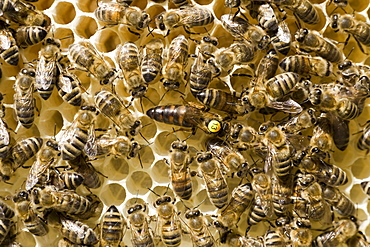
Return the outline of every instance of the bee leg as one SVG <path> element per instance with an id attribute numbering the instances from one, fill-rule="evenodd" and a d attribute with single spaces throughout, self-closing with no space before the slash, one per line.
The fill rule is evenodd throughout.
<path id="1" fill-rule="evenodd" d="M 362 53 L 366 55 L 370 55 L 369 54 L 365 52 L 363 47 L 359 41 L 355 38 L 356 41 Z"/>

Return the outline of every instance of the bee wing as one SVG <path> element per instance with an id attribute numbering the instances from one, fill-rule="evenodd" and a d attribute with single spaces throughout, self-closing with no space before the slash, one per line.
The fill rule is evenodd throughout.
<path id="1" fill-rule="evenodd" d="M 290 113 L 295 114 L 302 112 L 303 109 L 300 104 L 291 99 L 289 99 L 285 101 L 273 101 L 268 104 L 268 108 L 269 107 L 282 111 L 286 113 Z"/>
<path id="2" fill-rule="evenodd" d="M 0 30 L 0 51 L 2 52 L 9 49 L 11 46 L 11 40 L 9 35 L 11 35 L 12 34 L 5 30 Z"/>
<path id="3" fill-rule="evenodd" d="M 78 129 L 77 128 L 78 123 L 76 119 L 72 122 L 72 123 L 62 135 L 60 141 L 59 140 L 59 145 L 62 149 L 64 145 L 71 143 L 71 141 L 76 134 Z"/>
<path id="4" fill-rule="evenodd" d="M 1 139 L 4 145 L 9 145 L 10 141 L 10 136 L 8 130 L 7 132 L 7 127 L 4 121 L 0 118 L 0 141 Z"/>
<path id="5" fill-rule="evenodd" d="M 280 41 L 285 43 L 288 44 L 290 43 L 292 38 L 291 35 L 289 28 L 285 21 L 281 21 L 278 26 L 278 30 L 276 36 L 279 40 Z"/>
<path id="6" fill-rule="evenodd" d="M 54 81 L 54 77 L 55 77 L 57 73 L 57 69 L 56 56 L 54 56 L 52 60 L 48 62 L 47 62 L 43 56 L 42 55 L 37 65 L 36 72 L 36 88 L 46 90 L 50 88 Z"/>
<path id="7" fill-rule="evenodd" d="M 31 167 L 26 181 L 26 187 L 25 185 L 26 190 L 29 190 L 35 186 L 38 181 L 39 177 L 48 169 L 53 162 L 54 160 L 54 158 L 53 158 L 46 162 L 41 162 L 38 158 Z"/>
<path id="8" fill-rule="evenodd" d="M 95 125 L 93 124 L 91 124 L 90 128 L 88 134 L 89 132 L 88 138 L 86 144 L 84 148 L 84 152 L 90 157 L 93 157 L 97 155 L 98 151 L 97 138 L 96 140 Z"/>
<path id="9" fill-rule="evenodd" d="M 336 114 L 332 112 L 327 112 L 324 116 L 327 121 L 323 122 L 321 116 L 319 119 L 319 123 L 324 132 L 330 133 L 332 137 L 335 145 L 339 150 L 344 151 L 348 145 L 350 136 L 349 123 L 349 121 L 341 118 Z"/>
<path id="10" fill-rule="evenodd" d="M 74 79 L 71 77 L 67 75 L 63 74 L 61 74 L 57 83 L 58 88 L 60 88 L 63 92 L 67 93 L 71 93 L 73 89 L 72 82 Z"/>

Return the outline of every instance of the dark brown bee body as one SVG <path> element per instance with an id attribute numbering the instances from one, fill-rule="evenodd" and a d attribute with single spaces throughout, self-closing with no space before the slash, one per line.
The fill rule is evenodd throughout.
<path id="1" fill-rule="evenodd" d="M 327 186 L 322 184 L 322 188 L 323 198 L 336 209 L 336 212 L 341 215 L 347 217 L 354 215 L 356 209 L 354 204 L 351 199 L 350 199 L 346 196 L 338 189 L 334 187 Z"/>
<path id="2" fill-rule="evenodd" d="M 43 144 L 43 139 L 39 137 L 33 137 L 22 140 L 15 145 L 12 148 L 12 157 L 15 163 L 18 167 L 23 165 L 26 161 L 33 157 L 41 148 Z"/>
<path id="3" fill-rule="evenodd" d="M 285 21 L 280 21 L 278 25 L 278 30 L 276 35 L 272 37 L 271 38 L 271 43 L 276 51 L 280 52 L 281 54 L 286 55 L 289 53 L 292 39 L 290 31 L 288 26 Z"/>
<path id="4" fill-rule="evenodd" d="M 22 48 L 27 48 L 28 46 L 32 46 L 41 42 L 44 40 L 47 34 L 47 30 L 46 29 L 39 26 L 24 26 L 19 28 L 18 28 L 16 32 L 16 38 L 18 46 Z"/>
<path id="5" fill-rule="evenodd" d="M 370 150 L 370 122 L 367 122 L 363 130 L 362 134 L 358 140 L 357 144 L 357 148 L 361 150 L 367 150 L 368 153 Z"/>
<path id="6" fill-rule="evenodd" d="M 211 82 L 212 76 L 212 72 L 209 66 L 204 60 L 204 58 L 202 54 L 198 54 L 198 56 L 194 62 L 192 67 L 191 68 L 189 81 L 190 85 L 190 90 L 192 94 L 196 97 L 197 94 L 201 92 L 209 86 L 207 85 Z"/>
<path id="7" fill-rule="evenodd" d="M 145 45 L 143 53 L 143 58 L 141 64 L 141 73 L 143 78 L 146 83 L 150 83 L 154 81 L 159 75 L 161 71 L 162 67 L 162 55 L 164 47 L 164 44 L 162 39 L 152 39 Z"/>
<path id="8" fill-rule="evenodd" d="M 125 222 L 123 217 L 116 207 L 113 205 L 108 208 L 108 209 L 104 215 L 103 214 L 101 225 L 101 236 L 100 243 L 101 241 L 101 246 L 107 246 L 118 247 L 122 239 L 123 235 L 123 231 L 125 226 Z"/>
<path id="9" fill-rule="evenodd" d="M 81 174 L 84 179 L 82 184 L 89 188 L 95 189 L 101 186 L 102 182 L 97 172 L 91 163 L 87 163 L 85 159 L 85 158 L 80 155 L 75 159 L 71 161 L 68 162 L 77 173 Z"/>
<path id="10" fill-rule="evenodd" d="M 35 6 L 18 0 L 5 0 L 0 2 L 0 9 L 4 17 L 10 21 L 17 23 L 21 25 L 32 26 L 45 26 L 49 25 L 49 21 L 47 16 L 40 11 L 35 10 Z"/>

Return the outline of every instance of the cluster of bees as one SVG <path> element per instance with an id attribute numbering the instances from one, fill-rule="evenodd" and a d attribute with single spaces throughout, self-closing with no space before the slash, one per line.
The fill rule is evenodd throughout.
<path id="1" fill-rule="evenodd" d="M 2 183 L 9 183 L 19 169 L 27 169 L 28 176 L 20 189 L 0 202 L 0 242 L 2 246 L 21 246 L 16 239 L 20 227 L 36 236 L 47 236 L 50 227 L 57 229 L 61 237 L 57 246 L 124 246 L 122 239 L 129 228 L 132 246 L 153 246 L 161 242 L 166 246 L 179 246 L 186 236 L 190 236 L 193 246 L 217 246 L 224 243 L 233 246 L 337 246 L 345 242 L 348 246 L 369 246 L 366 236 L 360 231 L 354 203 L 338 187 L 348 183 L 347 172 L 334 164 L 331 155 L 346 150 L 350 139 L 349 123 L 363 112 L 370 87 L 370 66 L 350 61 L 351 54 L 343 54 L 342 50 L 352 38 L 362 53 L 366 54 L 365 46 L 370 46 L 370 25 L 351 14 L 339 14 L 347 5 L 347 1 L 334 0 L 328 4 L 337 6 L 330 15 L 329 28 L 348 37 L 343 44 L 325 37 L 320 32 L 307 28 L 324 21 L 310 0 L 225 0 L 224 5 L 228 12 L 217 18 L 211 10 L 187 0 L 173 0 L 169 3 L 177 7 L 152 16 L 142 9 L 131 5 L 132 1 L 100 2 L 94 13 L 96 19 L 105 24 L 101 29 L 124 25 L 137 39 L 144 37 L 149 40 L 142 48 L 135 42 L 120 43 L 115 52 L 116 70 L 87 39 L 70 44 L 67 51 L 61 50 L 61 41 L 55 38 L 50 18 L 30 3 L 19 0 L 0 0 L 0 56 L 8 65 L 19 66 L 22 49 L 42 43 L 37 60 L 24 63 L 15 79 L 13 105 L 19 129 L 29 129 L 35 125 L 36 109 L 35 93 L 43 101 L 49 100 L 56 86 L 59 97 L 68 104 L 79 109 L 66 129 L 48 139 L 35 136 L 15 141 L 15 135 L 5 122 L 5 105 L 0 108 L 0 172 Z M 126 219 L 115 205 L 105 205 L 109 208 L 103 213 L 104 206 L 99 197 L 90 191 L 101 187 L 105 177 L 96 170 L 93 164 L 112 155 L 121 159 L 140 158 L 139 151 L 152 145 L 140 132 L 146 127 L 131 107 L 132 102 L 144 98 L 154 105 L 141 113 L 158 122 L 181 127 L 173 133 L 191 131 L 188 139 L 172 141 L 166 160 L 169 170 L 168 188 L 173 190 L 175 197 L 148 189 L 158 197 L 153 203 L 157 214 L 149 215 L 147 203 L 137 202 L 128 206 Z M 195 178 L 202 182 L 216 215 L 207 215 L 199 209 L 203 204 L 192 205 Z M 357 148 L 367 153 L 370 149 L 370 124 L 366 123 L 358 136 Z M 218 24 L 233 41 L 230 45 L 221 48 L 217 38 L 210 35 L 208 31 Z M 84 87 L 74 70 L 81 70 L 90 76 L 94 90 Z M 164 105 L 159 103 L 173 92 L 183 99 L 184 103 Z M 204 147 L 191 147 L 186 142 L 203 131 Z M 161 88 L 164 93 L 158 101 L 152 99 L 147 90 L 151 87 Z M 269 225 L 267 231 L 257 237 L 251 234 L 262 224 Z M 110 122 L 108 129 L 97 129 L 99 116 Z M 124 99 L 115 89 L 121 81 L 129 97 Z M 225 82 L 227 90 L 211 87 L 214 81 Z M 370 195 L 370 182 L 364 181 L 361 186 L 366 194 Z M 100 216 L 100 224 L 95 230 L 85 223 L 97 221 Z M 181 213 L 175 204 L 177 198 L 187 210 Z M 241 89 L 234 90 L 233 80 L 242 82 Z M 293 32 L 287 21 L 296 25 L 298 30 Z M 240 181 L 239 185 L 231 187 L 230 181 Z M 146 142 L 139 144 L 138 135 Z M 246 230 L 237 225 L 247 225 Z"/>

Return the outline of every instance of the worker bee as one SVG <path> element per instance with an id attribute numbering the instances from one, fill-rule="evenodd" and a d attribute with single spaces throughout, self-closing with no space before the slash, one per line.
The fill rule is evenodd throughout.
<path id="1" fill-rule="evenodd" d="M 139 98 L 146 94 L 147 89 L 147 85 L 142 78 L 141 73 L 139 69 L 139 52 L 137 46 L 131 42 L 127 42 L 123 45 L 118 47 L 118 52 L 116 58 L 125 79 L 124 84 L 127 90 L 134 98 Z"/>
<path id="2" fill-rule="evenodd" d="M 221 117 L 219 115 L 203 111 L 195 106 L 189 105 L 167 105 L 165 106 L 158 106 L 154 108 L 149 109 L 146 113 L 149 117 L 157 121 L 184 127 L 189 127 L 194 129 L 198 128 L 202 130 L 208 134 L 217 133 L 220 135 L 224 134 L 224 131 L 228 128 L 228 124 L 223 122 Z"/>
<path id="3" fill-rule="evenodd" d="M 112 205 L 107 209 L 107 210 L 105 214 L 102 216 L 101 222 L 101 226 L 100 237 L 101 235 L 100 244 L 102 246 L 109 246 L 116 247 L 120 246 L 120 242 L 121 242 L 123 237 L 124 227 L 126 226 L 126 222 L 122 215 L 118 210 L 116 206 Z"/>
<path id="4" fill-rule="evenodd" d="M 86 159 L 81 155 L 79 155 L 76 159 L 69 161 L 69 165 L 79 174 L 81 174 L 83 178 L 84 178 L 82 183 L 88 188 L 95 189 L 101 186 L 102 182 L 97 172 L 94 167 L 91 163 L 86 162 Z"/>
<path id="5" fill-rule="evenodd" d="M 10 0 L 8 1 L 1 1 L 0 8 L 1 12 L 3 13 L 3 17 L 13 22 L 17 23 L 21 25 L 30 26 L 47 26 L 50 24 L 50 20 L 48 18 L 44 13 L 40 11 L 35 9 L 35 6 L 18 0 Z"/>
<path id="6" fill-rule="evenodd" d="M 77 187 L 81 185 L 82 184 L 84 179 L 79 173 L 72 171 L 66 170 L 61 172 L 57 169 L 52 169 L 50 172 L 50 181 L 51 185 L 54 185 L 57 189 L 62 190 L 70 190 L 75 191 Z"/>
<path id="7" fill-rule="evenodd" d="M 163 195 L 157 199 L 153 205 L 157 210 L 158 219 L 157 222 L 162 242 L 167 246 L 179 246 L 181 243 L 181 225 L 179 220 L 177 216 L 176 208 L 174 204 L 175 201 L 172 202 L 172 198 L 167 195 Z"/>
<path id="8" fill-rule="evenodd" d="M 347 35 L 352 35 L 357 42 L 358 42 L 360 48 L 364 53 L 364 51 L 360 43 L 366 46 L 370 46 L 370 41 L 369 37 L 370 27 L 367 23 L 356 19 L 351 15 L 347 14 L 343 15 L 337 14 L 335 14 L 331 16 L 331 28 L 336 32 L 340 30 L 345 32 L 349 34 Z"/>
<path id="9" fill-rule="evenodd" d="M 45 236 L 49 231 L 49 229 L 46 223 L 43 219 L 38 216 L 31 206 L 30 202 L 29 193 L 30 192 L 25 191 L 21 191 L 14 196 L 13 197 L 13 202 L 15 203 L 15 207 L 17 214 L 17 215 L 22 221 L 29 232 L 36 236 Z"/>
<path id="10" fill-rule="evenodd" d="M 39 205 L 44 208 L 48 209 L 49 208 L 53 209 L 59 212 L 62 212 L 73 215 L 82 215 L 90 210 L 91 210 L 91 202 L 87 198 L 77 194 L 77 193 L 70 191 L 58 191 L 56 187 L 50 185 L 43 188 L 36 187 L 32 189 L 31 194 L 31 202 L 34 205 Z"/>
<path id="11" fill-rule="evenodd" d="M 130 135 L 134 136 L 138 134 L 142 127 L 141 121 L 136 119 L 131 111 L 125 107 L 119 98 L 114 94 L 104 89 L 95 93 L 94 100 L 95 104 L 99 111 L 113 122 L 118 128 L 121 132 L 128 131 Z"/>
<path id="12" fill-rule="evenodd" d="M 182 199 L 187 200 L 191 198 L 192 192 L 192 183 L 191 179 L 189 166 L 192 162 L 192 158 L 189 153 L 188 146 L 185 141 L 174 141 L 171 145 L 169 157 L 169 160 L 165 160 L 170 167 L 170 172 L 171 184 L 176 195 Z"/>
<path id="13" fill-rule="evenodd" d="M 364 247 L 368 247 L 369 245 L 369 240 L 368 242 L 367 238 L 362 231 L 358 231 L 358 233 L 347 241 L 347 245 L 350 246 Z"/>
<path id="14" fill-rule="evenodd" d="M 309 108 L 304 110 L 300 113 L 292 117 L 286 122 L 280 125 L 282 129 L 285 133 L 292 134 L 298 134 L 300 131 L 313 127 L 317 122 L 316 110 L 313 108 Z"/>
<path id="15" fill-rule="evenodd" d="M 212 13 L 209 9 L 205 8 L 197 7 L 186 6 L 179 9 L 171 9 L 158 15 L 156 19 L 156 24 L 158 29 L 162 31 L 167 31 L 167 35 L 171 29 L 182 26 L 186 32 L 191 33 L 189 29 L 195 27 L 205 26 L 214 22 L 214 17 Z"/>
<path id="16" fill-rule="evenodd" d="M 230 14 L 226 14 L 221 17 L 221 23 L 225 30 L 227 30 L 230 34 L 236 38 L 244 40 L 249 40 L 255 48 L 256 47 L 262 50 L 267 48 L 267 47 L 270 42 L 270 37 L 266 33 L 260 26 L 251 24 L 246 20 L 240 17 Z"/>
<path id="17" fill-rule="evenodd" d="M 188 41 L 184 35 L 179 35 L 171 41 L 170 45 L 167 52 L 167 63 L 163 69 L 163 78 L 164 76 L 163 86 L 168 90 L 177 90 L 180 86 L 180 82 L 184 79 L 182 79 L 184 72 L 188 59 Z"/>
<path id="18" fill-rule="evenodd" d="M 290 212 L 292 201 L 293 188 L 291 187 L 293 186 L 292 177 L 287 177 L 283 180 L 277 179 L 279 178 L 274 175 L 271 176 L 272 196 L 272 205 L 276 216 L 281 217 L 286 217 L 289 212 Z"/>
<path id="19" fill-rule="evenodd" d="M 367 65 L 365 65 L 357 63 L 353 63 L 353 62 L 349 60 L 345 60 L 345 61 L 339 64 L 338 65 L 338 69 L 337 73 L 341 78 L 341 82 L 345 83 L 346 84 L 344 85 L 357 87 L 360 86 L 364 87 L 367 91 L 369 89 L 370 81 L 370 67 Z"/>
<path id="20" fill-rule="evenodd" d="M 190 91 L 195 97 L 201 92 L 208 87 L 208 86 L 212 79 L 212 72 L 210 64 L 206 62 L 206 61 L 202 53 L 199 53 L 194 61 L 192 66 L 191 66 L 189 82 L 190 86 Z"/>
<path id="21" fill-rule="evenodd" d="M 282 230 L 279 228 L 275 228 L 277 229 L 273 229 L 267 230 L 263 238 L 264 242 L 264 246 L 274 246 L 281 247 L 288 246 L 288 241 L 285 236 L 284 237 Z"/>
<path id="22" fill-rule="evenodd" d="M 316 180 L 314 175 L 310 174 L 306 174 L 298 173 L 296 176 L 294 191 L 295 198 L 294 209 L 295 214 L 300 215 L 305 215 L 314 221 L 319 221 L 323 222 L 331 216 L 328 212 L 330 212 L 330 207 L 326 202 L 323 197 L 322 189 L 320 185 Z"/>
<path id="23" fill-rule="evenodd" d="M 3 120 L 4 119 L 0 118 L 0 158 L 6 158 L 8 154 L 10 147 L 9 148 L 10 140 L 10 135 L 7 129 L 7 125 L 6 124 Z"/>
<path id="24" fill-rule="evenodd" d="M 23 68 L 19 73 L 15 82 L 14 87 L 15 92 L 14 97 L 15 108 L 17 117 L 19 122 L 26 128 L 30 128 L 33 124 L 34 120 L 35 102 L 33 96 L 35 76 L 35 71 L 30 68 Z"/>
<path id="25" fill-rule="evenodd" d="M 96 234 L 93 229 L 92 229 L 87 225 L 82 223 L 82 222 L 75 220 L 77 221 L 70 220 L 63 217 L 63 218 L 60 219 L 61 223 L 61 235 L 70 241 L 75 244 L 86 245 L 92 245 L 97 244 L 99 240 L 97 235 Z"/>
<path id="26" fill-rule="evenodd" d="M 317 236 L 312 243 L 314 247 L 329 246 L 338 246 L 342 243 L 346 242 L 349 238 L 353 237 L 357 232 L 358 231 L 357 220 L 355 217 L 351 216 L 350 219 L 342 219 L 338 221 L 333 221 L 334 229 L 325 232 Z"/>
<path id="27" fill-rule="evenodd" d="M 94 13 L 96 18 L 100 21 L 107 23 L 108 25 L 103 27 L 115 25 L 122 24 L 129 26 L 128 30 L 134 34 L 138 34 L 130 29 L 132 26 L 135 30 L 140 31 L 147 27 L 149 23 L 150 19 L 149 15 L 144 11 L 136 7 L 129 7 L 126 3 L 120 2 L 100 2 L 98 7 Z"/>
<path id="28" fill-rule="evenodd" d="M 94 136 L 94 124 L 96 116 L 96 111 L 95 107 L 89 106 L 82 106 L 71 125 L 68 128 L 63 134 L 59 143 L 59 148 L 61 152 L 63 160 L 72 160 L 76 158 L 83 151 L 85 146 L 90 139 L 89 145 L 94 145 L 92 136 Z"/>
<path id="29" fill-rule="evenodd" d="M 231 140 L 228 141 L 232 144 L 231 145 L 240 150 L 246 150 L 258 145 L 261 136 L 257 134 L 259 133 L 252 127 L 241 123 L 235 123 L 232 127 L 231 125 L 230 131 L 228 134 Z"/>
<path id="30" fill-rule="evenodd" d="M 196 52 L 197 54 L 201 53 L 205 59 L 209 59 L 210 57 L 214 57 L 214 55 L 213 55 L 218 49 L 217 47 L 219 43 L 218 40 L 218 38 L 210 36 L 204 36 L 200 41 L 196 40 L 192 40 L 196 43 L 197 43 Z"/>
<path id="31" fill-rule="evenodd" d="M 194 246 L 198 247 L 207 246 L 211 247 L 216 246 L 216 243 L 211 234 L 207 226 L 207 222 L 205 218 L 199 209 L 195 208 L 191 209 L 188 209 L 185 213 L 185 218 L 187 219 L 188 223 L 184 223 L 190 232 L 191 238 Z"/>
<path id="32" fill-rule="evenodd" d="M 103 158 L 110 155 L 114 155 L 118 157 L 120 156 L 124 156 L 128 158 L 133 158 L 137 156 L 140 146 L 137 142 L 129 139 L 128 137 L 124 136 L 111 137 L 104 135 L 97 138 L 93 147 L 89 147 L 89 145 L 85 145 L 85 152 L 89 158 L 96 159 Z"/>
<path id="33" fill-rule="evenodd" d="M 222 212 L 218 215 L 217 220 L 214 221 L 214 224 L 219 231 L 221 236 L 221 243 L 225 243 L 226 241 L 228 230 L 236 225 L 239 221 L 241 216 L 251 204 L 253 200 L 254 196 L 254 191 L 250 183 L 246 183 L 238 186 L 234 189 L 232 193 L 231 198 L 228 204 Z"/>
<path id="34" fill-rule="evenodd" d="M 198 154 L 196 158 L 199 166 L 200 173 L 204 180 L 207 190 L 208 195 L 211 201 L 217 208 L 221 209 L 227 204 L 229 195 L 228 190 L 228 186 L 224 177 L 220 169 L 220 164 L 215 158 L 212 152 L 204 152 Z"/>
<path id="35" fill-rule="evenodd" d="M 215 157 L 220 160 L 223 168 L 227 171 L 232 171 L 234 172 L 239 170 L 242 166 L 242 164 L 246 163 L 245 159 L 241 153 L 233 149 L 227 142 L 222 140 L 218 138 L 212 138 L 214 139 L 209 139 L 206 143 L 206 147 L 208 151 L 212 152 Z"/>
<path id="36" fill-rule="evenodd" d="M 162 56 L 164 48 L 164 44 L 162 39 L 151 39 L 144 47 L 142 56 L 143 56 L 141 63 L 141 73 L 142 77 L 147 84 L 153 82 L 157 79 L 162 68 Z"/>
<path id="37" fill-rule="evenodd" d="M 271 43 L 275 50 L 279 52 L 284 55 L 285 55 L 289 54 L 292 37 L 291 33 L 288 26 L 285 21 L 281 21 L 278 23 L 278 27 L 277 32 L 274 36 L 271 37 Z"/>
<path id="38" fill-rule="evenodd" d="M 261 27 L 265 28 L 264 29 L 274 33 L 276 33 L 278 29 L 278 24 L 279 22 L 277 18 L 274 10 L 270 4 L 263 4 L 259 6 L 258 7 L 258 21 Z"/>
<path id="39" fill-rule="evenodd" d="M 143 246 L 154 247 L 154 241 L 149 229 L 149 220 L 148 216 L 145 211 L 146 211 L 146 206 L 142 204 L 133 204 L 128 210 L 128 224 L 131 231 L 131 241 L 133 246 L 136 247 Z"/>
<path id="40" fill-rule="evenodd" d="M 305 29 L 301 29 L 296 32 L 295 37 L 298 42 L 298 46 L 301 51 L 306 52 L 313 52 L 323 58 L 331 62 L 337 63 L 341 62 L 343 58 L 342 53 L 339 49 L 333 42 L 328 39 L 323 37 L 319 32 L 311 30 Z"/>
<path id="41" fill-rule="evenodd" d="M 58 145 L 56 141 L 50 139 L 46 142 L 37 155 L 36 161 L 35 161 L 30 170 L 26 182 L 26 187 L 25 185 L 26 190 L 30 190 L 32 188 L 38 183 L 40 176 L 42 176 L 54 162 L 56 159 L 59 153 L 58 149 Z"/>
<path id="42" fill-rule="evenodd" d="M 312 246 L 312 240 L 311 223 L 309 219 L 296 216 L 294 216 L 291 221 L 287 217 L 279 218 L 278 218 L 275 223 L 278 228 L 282 229 L 283 233 L 290 238 L 291 246 L 293 247 L 297 247 L 301 246 L 304 247 L 308 247 Z"/>
<path id="43" fill-rule="evenodd" d="M 116 76 L 115 70 L 108 65 L 108 64 L 98 52 L 94 47 L 94 46 L 87 41 L 81 41 L 70 45 L 68 49 L 69 49 L 68 57 L 75 65 L 83 70 L 87 71 L 91 74 L 97 79 L 99 80 L 101 85 L 111 84 L 115 80 Z"/>
<path id="44" fill-rule="evenodd" d="M 39 61 L 36 68 L 35 86 L 41 97 L 46 100 L 50 97 L 55 84 L 58 78 L 59 70 L 57 64 L 57 60 L 59 56 L 61 42 L 59 40 L 52 38 L 47 38 L 44 43 L 44 47 L 40 50 L 39 55 Z"/>
<path id="45" fill-rule="evenodd" d="M 337 213 L 341 215 L 346 217 L 354 214 L 355 210 L 355 206 L 353 202 L 346 196 L 341 192 L 337 188 L 329 186 L 323 183 L 321 183 L 322 189 L 322 193 L 323 197 L 329 204 L 333 206 Z"/>
<path id="46" fill-rule="evenodd" d="M 15 36 L 17 43 L 18 46 L 22 48 L 26 48 L 30 46 L 36 45 L 44 40 L 46 36 L 48 31 L 44 28 L 39 26 L 20 26 L 16 31 L 16 36 Z"/>
<path id="47" fill-rule="evenodd" d="M 257 209 L 260 211 L 257 215 L 259 219 L 261 219 L 267 216 L 271 218 L 273 215 L 272 192 L 272 180 L 273 178 L 266 174 L 261 170 L 257 168 L 253 168 L 251 172 L 252 172 L 253 176 L 252 184 L 251 185 L 255 194 L 254 200 L 255 204 L 253 208 L 251 213 Z M 260 221 L 260 220 L 252 220 L 257 218 L 255 217 L 250 217 L 248 223 L 254 222 L 253 225 Z"/>
<path id="48" fill-rule="evenodd" d="M 303 76 L 310 75 L 314 75 L 322 77 L 326 77 L 331 75 L 333 71 L 333 65 L 329 61 L 324 59 L 320 57 L 312 57 L 308 55 L 294 55 L 292 56 L 286 57 L 280 62 L 279 66 L 284 70 L 288 72 L 294 72 L 299 74 Z"/>
<path id="49" fill-rule="evenodd" d="M 43 139 L 39 137 L 32 137 L 25 139 L 18 142 L 13 146 L 11 150 L 12 158 L 17 166 L 19 167 L 24 165 L 26 161 L 27 161 L 35 155 L 41 148 L 43 144 Z"/>
<path id="50" fill-rule="evenodd" d="M 2 41 L 0 45 L 0 55 L 3 60 L 7 63 L 14 66 L 18 65 L 19 59 L 19 49 L 13 36 L 12 32 L 8 28 L 6 23 L 2 21 L 0 21 L 0 38 Z"/>

